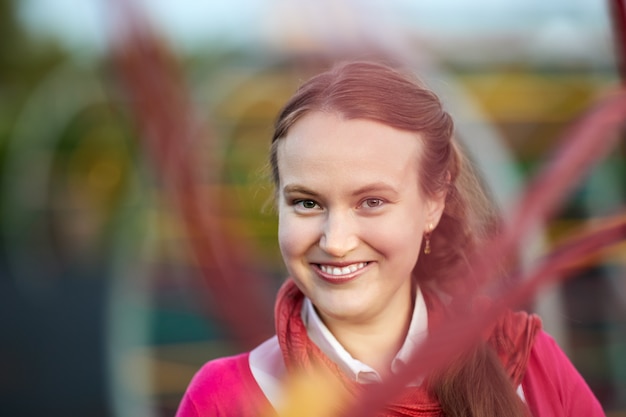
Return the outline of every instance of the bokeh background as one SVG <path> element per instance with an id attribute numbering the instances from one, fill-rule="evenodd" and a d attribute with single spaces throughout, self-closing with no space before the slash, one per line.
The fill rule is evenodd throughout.
<path id="1" fill-rule="evenodd" d="M 275 240 L 276 220 L 269 201 L 273 192 L 263 173 L 274 115 L 300 82 L 329 59 L 373 48 L 412 62 L 426 83 L 441 95 L 457 122 L 458 135 L 480 166 L 505 216 L 527 182 L 547 160 L 566 127 L 599 100 L 620 87 L 620 26 L 615 24 L 619 1 L 577 0 L 452 1 L 343 1 L 235 0 L 227 2 L 148 0 L 135 2 L 137 16 L 119 20 L 125 1 L 89 0 L 0 0 L 0 416 L 172 416 L 192 374 L 207 360 L 247 348 L 225 323 L 207 279 L 212 278 L 193 255 L 193 231 L 185 226 L 158 164 L 145 145 L 120 68 L 111 53 L 123 43 L 120 26 L 146 20 L 179 69 L 193 117 L 207 128 L 195 143 L 199 186 L 212 196 L 213 217 L 248 251 L 247 266 L 264 284 L 253 290 L 266 302 L 269 317 L 273 295 L 285 274 Z M 626 244 L 620 244 L 580 267 L 574 278 L 546 289 L 528 305 L 542 315 L 546 329 L 553 334 L 591 386 L 610 416 L 626 416 Z M 626 194 L 626 146 L 622 131 L 618 146 L 588 174 L 550 222 L 530 234 L 520 256 L 528 262 L 546 252 L 571 231 L 589 226 L 602 217 L 624 213 Z"/>

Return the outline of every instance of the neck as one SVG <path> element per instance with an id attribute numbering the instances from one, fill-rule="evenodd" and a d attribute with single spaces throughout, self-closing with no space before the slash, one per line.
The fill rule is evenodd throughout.
<path id="1" fill-rule="evenodd" d="M 353 357 L 375 369 L 383 378 L 391 373 L 391 363 L 406 339 L 413 311 L 414 297 L 408 303 L 404 303 L 396 309 L 387 309 L 384 314 L 366 322 L 347 322 L 326 317 L 321 318 L 338 341 Z"/>

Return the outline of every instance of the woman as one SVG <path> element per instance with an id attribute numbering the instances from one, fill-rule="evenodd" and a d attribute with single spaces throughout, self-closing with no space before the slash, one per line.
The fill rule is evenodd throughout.
<path id="1" fill-rule="evenodd" d="M 429 331 L 449 315 L 445 302 L 465 285 L 461 273 L 478 244 L 498 226 L 482 191 L 453 138 L 453 123 L 436 96 L 407 75 L 377 63 L 355 62 L 337 66 L 303 84 L 280 113 L 276 124 L 270 158 L 279 214 L 279 246 L 290 276 L 278 294 L 276 306 L 276 335 L 249 353 L 208 362 L 194 377 L 179 408 L 178 416 L 257 416 L 265 410 L 279 408 L 283 382 L 292 373 L 323 368 L 356 398 L 364 385 L 375 384 L 397 373 Z M 523 313 L 511 313 L 501 319 L 481 345 L 434 375 L 416 378 L 380 415 L 512 416 L 603 415 L 602 408 L 567 358 L 542 330 L 538 317 Z"/>

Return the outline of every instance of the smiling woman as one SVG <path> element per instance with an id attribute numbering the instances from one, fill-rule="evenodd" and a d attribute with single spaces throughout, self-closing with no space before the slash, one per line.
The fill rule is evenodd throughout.
<path id="1" fill-rule="evenodd" d="M 290 275 L 279 292 L 276 304 L 276 335 L 249 353 L 208 362 L 194 377 L 179 408 L 178 417 L 225 415 L 248 416 L 281 413 L 287 379 L 300 372 L 314 374 L 321 369 L 349 393 L 347 404 L 400 372 L 428 333 L 451 315 L 448 300 L 465 296 L 464 289 L 475 284 L 464 281 L 471 256 L 483 239 L 497 230 L 497 220 L 479 184 L 453 138 L 453 122 L 434 94 L 406 74 L 378 63 L 354 62 L 338 66 L 305 82 L 278 115 L 270 156 L 278 204 L 280 250 Z M 548 335 L 542 331 L 539 317 L 522 312 L 507 312 L 479 344 L 432 375 L 418 375 L 377 415 L 392 416 L 523 416 L 532 415 L 603 416 L 602 409 L 578 373 Z M 481 304 L 468 301 L 471 308 L 479 309 Z"/>

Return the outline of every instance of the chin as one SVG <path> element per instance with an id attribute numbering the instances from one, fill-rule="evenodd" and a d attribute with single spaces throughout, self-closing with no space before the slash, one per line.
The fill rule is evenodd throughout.
<path id="1" fill-rule="evenodd" d="M 367 310 L 363 311 L 365 310 L 359 306 L 352 307 L 344 305 L 335 306 L 329 307 L 322 305 L 322 309 L 316 307 L 317 311 L 323 315 L 331 318 L 338 321 L 354 321 L 365 317 Z"/>

